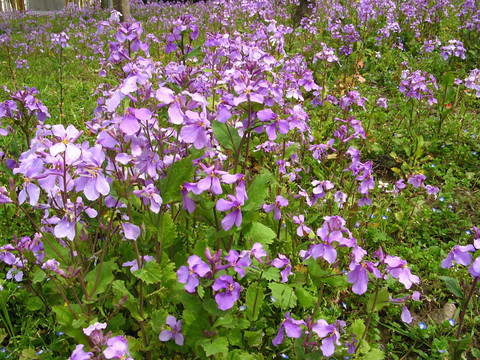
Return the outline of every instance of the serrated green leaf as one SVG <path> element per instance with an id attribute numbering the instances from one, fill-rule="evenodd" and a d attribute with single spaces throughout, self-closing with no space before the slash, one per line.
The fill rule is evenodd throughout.
<path id="1" fill-rule="evenodd" d="M 154 261 L 147 262 L 144 267 L 132 272 L 133 275 L 147 284 L 153 284 L 161 282 L 163 276 L 163 272 L 161 266 L 157 262 L 153 260 Z"/>
<path id="2" fill-rule="evenodd" d="M 457 279 L 446 276 L 439 276 L 439 278 L 443 280 L 445 283 L 448 290 L 453 294 L 459 298 L 463 300 L 465 296 L 464 292 L 460 286 L 457 280 Z"/>
<path id="3" fill-rule="evenodd" d="M 162 198 L 164 205 L 172 202 L 181 201 L 182 197 L 181 193 L 182 187 L 184 183 L 190 181 L 193 174 L 194 168 L 192 160 L 197 157 L 196 153 L 180 160 L 176 161 L 167 169 L 167 173 L 165 177 L 160 181 L 160 194 Z"/>
<path id="4" fill-rule="evenodd" d="M 247 306 L 246 310 L 247 318 L 251 321 L 257 321 L 258 317 L 264 298 L 264 293 L 263 289 L 257 285 L 252 285 L 247 289 L 246 296 L 246 306 Z"/>
<path id="5" fill-rule="evenodd" d="M 259 222 L 255 222 L 244 225 L 243 233 L 247 239 L 251 239 L 252 243 L 259 242 L 265 248 L 267 248 L 269 244 L 272 244 L 277 235 L 272 229 Z"/>
<path id="6" fill-rule="evenodd" d="M 228 341 L 226 337 L 219 337 L 211 341 L 208 339 L 201 339 L 203 340 L 199 343 L 204 349 L 207 356 L 210 356 L 222 353 L 225 358 L 228 354 Z"/>
<path id="7" fill-rule="evenodd" d="M 268 286 L 272 292 L 272 296 L 273 296 L 275 300 L 274 305 L 283 309 L 289 309 L 295 307 L 297 302 L 297 298 L 292 287 L 290 285 L 278 283 L 270 283 Z"/>

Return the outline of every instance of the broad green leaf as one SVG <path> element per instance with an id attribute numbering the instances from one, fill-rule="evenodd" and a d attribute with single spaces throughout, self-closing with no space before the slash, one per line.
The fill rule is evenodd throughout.
<path id="1" fill-rule="evenodd" d="M 258 209 L 264 202 L 264 200 L 268 194 L 270 182 L 272 175 L 270 172 L 265 171 L 258 175 L 247 190 L 248 199 L 245 204 L 245 205 L 241 210 L 246 212 L 250 210 L 258 211 Z"/>
<path id="2" fill-rule="evenodd" d="M 257 285 L 252 285 L 247 289 L 246 296 L 246 310 L 247 318 L 251 321 L 256 321 L 258 318 L 259 312 L 264 300 L 264 293 L 263 288 L 261 288 Z"/>
<path id="3" fill-rule="evenodd" d="M 376 299 L 375 298 L 375 293 L 372 294 L 367 302 L 367 310 L 368 312 L 373 311 L 378 311 L 384 307 L 385 306 L 389 304 L 390 296 L 388 289 L 385 287 L 379 290 Z M 375 307 L 374 305 L 375 302 Z"/>
<path id="4" fill-rule="evenodd" d="M 153 261 L 147 262 L 144 267 L 132 272 L 134 276 L 143 281 L 147 284 L 152 284 L 161 282 L 163 277 L 163 273 L 162 269 L 158 263 L 154 259 Z"/>
<path id="5" fill-rule="evenodd" d="M 222 327 L 230 329 L 234 327 L 235 327 L 236 323 L 231 315 L 227 315 L 219 317 L 218 317 L 214 324 L 213 323 L 212 329 L 215 328 Z"/>
<path id="6" fill-rule="evenodd" d="M 362 337 L 366 327 L 362 319 L 356 319 L 352 324 L 350 328 L 353 334 L 356 335 L 357 338 L 361 338 Z"/>
<path id="7" fill-rule="evenodd" d="M 87 282 L 86 289 L 90 297 L 95 298 L 100 294 L 104 293 L 107 289 L 109 285 L 113 282 L 114 278 L 113 271 L 117 269 L 117 266 L 115 262 L 115 258 L 112 258 L 110 261 L 99 264 L 93 269 L 85 276 L 85 281 Z"/>
<path id="8" fill-rule="evenodd" d="M 228 335 L 229 343 L 233 346 L 243 347 L 242 336 L 242 332 L 239 328 L 235 327 L 236 328 L 230 329 Z"/>
<path id="9" fill-rule="evenodd" d="M 228 341 L 226 337 L 219 337 L 211 341 L 208 339 L 203 338 L 201 342 L 200 340 L 200 344 L 204 349 L 205 351 L 207 356 L 210 356 L 222 353 L 225 358 L 228 354 Z"/>
<path id="10" fill-rule="evenodd" d="M 190 181 L 193 174 L 194 168 L 192 160 L 197 157 L 197 153 L 196 153 L 180 160 L 176 161 L 167 169 L 167 173 L 165 177 L 160 181 L 160 194 L 162 197 L 163 203 L 166 204 L 177 201 L 181 201 L 182 198 L 181 193 L 182 187 L 184 183 Z"/>
<path id="11" fill-rule="evenodd" d="M 457 279 L 445 276 L 439 276 L 439 278 L 443 280 L 445 282 L 446 286 L 450 292 L 459 298 L 463 300 L 465 296 L 464 292 L 460 286 L 457 280 Z"/>
<path id="12" fill-rule="evenodd" d="M 218 121 L 212 121 L 212 128 L 216 139 L 221 146 L 234 152 L 238 149 L 240 144 L 241 138 L 238 134 L 238 130 L 232 127 Z"/>
<path id="13" fill-rule="evenodd" d="M 45 306 L 39 297 L 33 296 L 29 296 L 27 299 L 26 308 L 31 311 L 37 311 L 41 309 Z"/>
<path id="14" fill-rule="evenodd" d="M 52 306 L 52 310 L 56 316 L 56 321 L 61 325 L 63 330 L 65 334 L 74 338 L 76 342 L 81 343 L 87 346 L 87 340 L 84 334 L 82 329 L 79 329 L 72 326 L 75 318 L 70 309 L 67 305 L 58 305 Z M 71 304 L 73 311 L 77 314 L 81 314 L 81 309 L 79 305 Z"/>
<path id="15" fill-rule="evenodd" d="M 251 238 L 253 243 L 260 242 L 262 246 L 267 247 L 267 245 L 272 244 L 274 239 L 276 238 L 276 233 L 270 228 L 261 223 L 257 222 L 255 222 L 244 225 L 243 232 L 246 238 Z"/>
<path id="16" fill-rule="evenodd" d="M 201 47 L 199 46 L 195 46 L 190 52 L 186 54 L 185 58 L 187 59 L 191 58 L 196 57 L 201 54 Z"/>
<path id="17" fill-rule="evenodd" d="M 370 360 L 381 360 L 385 359 L 385 355 L 383 351 L 379 349 L 375 348 L 371 348 L 366 354 L 365 352 L 364 358 Z"/>
<path id="18" fill-rule="evenodd" d="M 295 288 L 295 293 L 298 299 L 299 304 L 305 308 L 313 308 L 317 300 L 315 296 L 314 296 L 307 290 L 302 286 L 299 286 Z"/>
<path id="19" fill-rule="evenodd" d="M 283 309 L 289 309 L 295 307 L 297 300 L 297 298 L 292 287 L 289 285 L 277 283 L 271 283 L 267 286 L 272 290 L 272 295 L 275 300 L 274 305 Z"/>

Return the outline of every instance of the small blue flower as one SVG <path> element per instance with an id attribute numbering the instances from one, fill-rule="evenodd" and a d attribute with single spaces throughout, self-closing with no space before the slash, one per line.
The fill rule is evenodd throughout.
<path id="1" fill-rule="evenodd" d="M 389 219 L 388 218 L 388 216 L 384 215 L 382 215 L 382 219 L 385 220 Z"/>
<path id="2" fill-rule="evenodd" d="M 433 168 L 437 167 L 436 166 L 436 165 L 432 163 L 430 166 Z"/>
<path id="3" fill-rule="evenodd" d="M 351 356 L 346 356 L 345 355 L 344 360 L 350 360 L 351 358 Z"/>
<path id="4" fill-rule="evenodd" d="M 444 202 L 445 201 L 444 197 L 440 197 L 439 200 L 439 201 Z"/>
<path id="5" fill-rule="evenodd" d="M 271 301 L 274 303 L 276 302 L 276 299 L 272 296 L 274 295 L 270 296 Z"/>
<path id="6" fill-rule="evenodd" d="M 43 349 L 39 351 L 35 354 L 37 355 L 41 355 L 44 351 Z"/>
<path id="7" fill-rule="evenodd" d="M 440 147 L 443 148 L 445 147 L 445 144 L 444 144 Z"/>
<path id="8" fill-rule="evenodd" d="M 427 326 L 425 322 L 420 322 L 418 325 L 421 330 L 423 330 L 427 328 Z"/>
<path id="9" fill-rule="evenodd" d="M 432 211 L 435 212 L 437 212 L 437 209 L 434 207 L 432 207 Z"/>
<path id="10" fill-rule="evenodd" d="M 466 230 L 465 232 L 467 235 L 471 235 L 471 231 L 470 230 Z"/>
<path id="11" fill-rule="evenodd" d="M 283 353 L 279 355 L 281 356 L 279 357 L 282 357 L 284 359 L 288 359 L 289 358 L 288 355 L 287 355 Z"/>
<path id="12" fill-rule="evenodd" d="M 448 319 L 449 324 L 453 327 L 454 325 L 455 327 L 455 320 L 450 318 L 451 319 Z"/>
<path id="13" fill-rule="evenodd" d="M 342 306 L 346 309 L 347 309 L 347 304 L 344 302 L 342 302 Z"/>
<path id="14" fill-rule="evenodd" d="M 387 212 L 391 212 L 391 209 L 389 208 L 386 209 Z"/>
<path id="15" fill-rule="evenodd" d="M 477 135 L 473 134 L 470 136 L 474 139 L 477 137 L 475 136 Z"/>
<path id="16" fill-rule="evenodd" d="M 450 209 L 454 208 L 453 207 L 450 203 L 447 207 Z"/>
<path id="17" fill-rule="evenodd" d="M 370 218 L 373 218 L 371 219 L 375 218 L 375 215 L 374 214 L 370 214 Z"/>
<path id="18" fill-rule="evenodd" d="M 472 151 L 472 153 L 475 157 L 477 154 L 477 152 L 476 151 Z"/>
<path id="19" fill-rule="evenodd" d="M 445 350 L 438 350 L 439 353 L 444 353 L 447 351 Z"/>
<path id="20" fill-rule="evenodd" d="M 55 334 L 58 336 L 62 336 L 65 334 L 63 332 L 59 331 Z"/>
<path id="21" fill-rule="evenodd" d="M 0 352 L 5 353 L 6 351 L 6 349 L 5 348 L 1 348 L 0 351 Z"/>
<path id="22" fill-rule="evenodd" d="M 247 307 L 245 306 L 247 305 L 242 305 L 239 307 L 239 311 L 245 311 Z"/>

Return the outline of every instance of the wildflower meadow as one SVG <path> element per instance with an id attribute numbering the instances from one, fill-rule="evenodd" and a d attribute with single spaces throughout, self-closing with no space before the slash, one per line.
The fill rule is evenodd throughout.
<path id="1" fill-rule="evenodd" d="M 471 0 L 406 1 L 384 0 L 220 0 L 173 2 L 130 0 L 130 16 L 124 16 L 101 1 L 68 1 L 63 12 L 1 11 L 0 21 L 0 359 L 214 359 L 237 360 L 272 359 L 480 359 L 480 207 L 480 2 Z"/>

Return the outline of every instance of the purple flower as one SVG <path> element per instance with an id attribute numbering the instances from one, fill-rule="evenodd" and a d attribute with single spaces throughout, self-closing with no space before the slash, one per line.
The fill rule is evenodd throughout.
<path id="1" fill-rule="evenodd" d="M 79 176 L 75 181 L 75 186 L 78 191 L 83 191 L 87 199 L 93 201 L 97 199 L 101 195 L 105 196 L 109 194 L 110 190 L 110 186 L 103 172 L 102 165 L 105 160 L 105 154 L 101 145 L 98 144 L 88 150 L 84 150 L 84 154 L 82 158 L 82 162 L 77 166 L 80 169 Z"/>
<path id="2" fill-rule="evenodd" d="M 146 206 L 150 204 L 150 210 L 157 214 L 160 210 L 163 200 L 159 194 L 158 190 L 153 183 L 149 183 L 144 189 L 132 191 L 136 196 L 141 198 L 144 205 Z"/>
<path id="3" fill-rule="evenodd" d="M 385 263 L 387 264 L 386 271 L 388 273 L 394 278 L 396 278 L 407 288 L 405 289 L 410 289 L 413 283 L 418 284 L 421 282 L 418 276 L 411 274 L 410 269 L 407 265 L 407 261 L 403 260 L 396 256 L 387 255 L 385 259 Z"/>
<path id="4" fill-rule="evenodd" d="M 296 232 L 299 237 L 302 237 L 308 235 L 312 231 L 311 228 L 310 228 L 304 224 L 305 218 L 302 214 L 297 217 L 298 216 L 293 216 L 293 222 L 298 225 Z"/>
<path id="5" fill-rule="evenodd" d="M 338 321 L 335 323 L 329 325 L 325 320 L 319 319 L 316 324 L 312 327 L 312 331 L 314 331 L 319 337 L 323 339 L 322 342 L 321 349 L 324 356 L 328 357 L 332 355 L 336 349 L 335 345 L 339 346 L 342 344 L 339 342 L 340 336 L 339 328 L 343 330 L 344 325 L 345 326 L 344 322 Z"/>
<path id="6" fill-rule="evenodd" d="M 465 246 L 456 245 L 448 255 L 446 259 L 442 261 L 441 266 L 444 268 L 448 268 L 452 267 L 454 261 L 459 264 L 466 266 L 470 264 L 472 260 L 472 255 L 469 253 L 475 251 L 475 247 L 470 244 Z"/>
<path id="7" fill-rule="evenodd" d="M 88 360 L 92 358 L 93 357 L 93 353 L 92 352 L 88 352 L 88 353 L 83 350 L 84 346 L 83 344 L 78 344 L 80 345 L 77 345 L 71 356 L 68 360 Z"/>
<path id="8" fill-rule="evenodd" d="M 141 230 L 139 226 L 129 223 L 122 223 L 122 227 L 124 232 L 125 238 L 131 240 L 135 240 L 140 236 Z"/>
<path id="9" fill-rule="evenodd" d="M 217 292 L 215 299 L 218 305 L 218 309 L 225 311 L 231 309 L 234 305 L 235 302 L 239 299 L 242 288 L 238 283 L 234 282 L 233 277 L 228 275 L 220 275 L 220 277 L 216 279 L 213 285 L 212 284 L 212 289 Z M 225 290 L 221 292 L 220 290 Z"/>
<path id="10" fill-rule="evenodd" d="M 186 143 L 193 144 L 196 149 L 201 149 L 205 147 L 208 143 L 207 131 L 206 129 L 210 126 L 210 122 L 206 118 L 205 111 L 200 114 L 192 111 L 186 110 L 185 116 L 187 120 L 186 125 L 183 126 L 180 132 L 181 137 Z"/>
<path id="11" fill-rule="evenodd" d="M 424 185 L 424 182 L 426 178 L 425 175 L 424 175 L 419 174 L 411 176 L 408 180 L 408 183 L 412 185 L 414 188 L 418 188 Z"/>
<path id="12" fill-rule="evenodd" d="M 410 312 L 407 307 L 407 306 L 404 305 L 402 309 L 402 312 L 401 317 L 402 321 L 408 324 L 409 324 L 413 321 L 413 317 L 412 317 Z"/>
<path id="13" fill-rule="evenodd" d="M 59 268 L 60 266 L 59 262 L 53 259 L 49 259 L 43 264 L 41 268 L 45 270 L 50 270 L 62 276 L 66 275 L 65 274 L 65 272 Z"/>
<path id="14" fill-rule="evenodd" d="M 122 336 L 117 336 L 110 338 L 107 342 L 107 348 L 103 352 L 104 356 L 109 359 L 133 360 L 130 355 L 128 351 L 128 344 L 126 339 Z"/>
<path id="15" fill-rule="evenodd" d="M 352 289 L 353 292 L 358 295 L 362 295 L 366 292 L 368 284 L 368 275 L 367 271 L 374 274 L 375 277 L 380 278 L 381 275 L 375 264 L 371 262 L 364 262 L 360 263 L 352 262 L 350 265 L 350 271 L 347 275 L 347 281 L 351 284 L 353 284 Z"/>
<path id="16" fill-rule="evenodd" d="M 300 325 L 306 325 L 303 320 L 295 320 L 290 317 L 290 311 L 285 314 L 285 320 L 283 320 L 279 330 L 276 337 L 274 338 L 272 342 L 275 347 L 282 343 L 284 335 L 284 329 L 287 336 L 291 338 L 299 338 L 302 334 L 302 330 Z"/>
<path id="17" fill-rule="evenodd" d="M 225 259 L 234 269 L 240 276 L 242 279 L 245 275 L 245 268 L 249 267 L 251 265 L 250 252 L 243 250 L 239 256 L 238 252 L 235 250 L 230 250 L 228 254 L 225 258 Z"/>
<path id="18" fill-rule="evenodd" d="M 84 329 L 83 330 L 84 334 L 88 336 L 92 336 L 90 335 L 95 331 L 99 331 L 103 330 L 107 327 L 107 323 L 99 323 L 97 322 L 93 324 Z"/>
<path id="19" fill-rule="evenodd" d="M 264 211 L 268 213 L 274 210 L 274 217 L 272 217 L 276 220 L 280 220 L 281 218 L 281 212 L 280 208 L 283 207 L 288 206 L 289 203 L 288 200 L 279 195 L 276 198 L 275 203 L 269 205 L 263 204 L 263 207 Z"/>
<path id="20" fill-rule="evenodd" d="M 235 210 L 231 212 L 221 221 L 222 228 L 226 231 L 230 230 L 234 224 L 239 228 L 242 223 L 242 219 L 241 206 L 243 206 L 245 201 L 247 197 L 244 187 L 239 185 L 236 189 L 236 195 L 226 195 L 231 200 L 219 199 L 216 204 L 216 209 L 219 211 L 227 211 L 233 208 Z"/>
<path id="21" fill-rule="evenodd" d="M 184 337 L 181 331 L 181 329 L 182 321 L 180 320 L 177 322 L 175 317 L 170 315 L 166 318 L 167 329 L 168 328 L 171 330 L 163 330 L 159 335 L 159 339 L 164 342 L 168 341 L 173 338 L 176 344 L 180 346 L 182 346 L 184 342 Z"/>
<path id="22" fill-rule="evenodd" d="M 187 261 L 189 265 L 189 269 L 185 266 L 181 266 L 177 272 L 178 281 L 185 284 L 185 290 L 190 293 L 195 293 L 196 289 L 199 284 L 198 276 L 203 277 L 211 271 L 209 266 L 202 259 L 196 255 L 191 255 Z"/>
<path id="23" fill-rule="evenodd" d="M 137 259 L 132 260 L 134 261 L 129 261 L 122 264 L 123 267 L 130 267 L 130 271 L 132 272 L 140 269 L 139 268 L 139 267 Z M 141 267 L 143 268 L 144 264 L 149 262 L 153 260 L 154 258 L 153 256 L 145 255 L 140 258 Z"/>
<path id="24" fill-rule="evenodd" d="M 252 247 L 251 252 L 255 259 L 261 263 L 262 263 L 262 257 L 266 257 L 267 255 L 261 244 L 262 243 L 256 242 Z"/>
<path id="25" fill-rule="evenodd" d="M 293 274 L 291 271 L 292 265 L 291 267 L 290 261 L 285 255 L 279 254 L 278 253 L 278 258 L 277 258 L 273 260 L 271 265 L 279 269 L 285 267 L 280 273 L 282 278 L 282 282 L 287 282 L 288 280 L 288 276 Z"/>
<path id="26" fill-rule="evenodd" d="M 11 265 L 15 263 L 17 259 L 16 259 L 15 255 L 11 252 L 12 250 L 13 252 L 14 248 L 11 244 L 7 244 L 7 245 L 0 247 L 1 252 L 0 253 L 0 260 L 1 260 L 8 265 Z"/>
<path id="27" fill-rule="evenodd" d="M 468 270 L 472 277 L 476 278 L 480 278 L 480 257 L 477 257 Z"/>
<path id="28" fill-rule="evenodd" d="M 82 132 L 77 130 L 73 125 L 69 125 L 66 130 L 63 125 L 52 125 L 52 131 L 53 135 L 60 141 L 54 145 L 50 147 L 49 151 L 52 156 L 55 156 L 60 153 L 65 153 L 65 160 L 66 164 L 71 164 L 75 161 L 78 160 L 81 155 L 81 149 L 73 143 L 81 136 Z"/>

